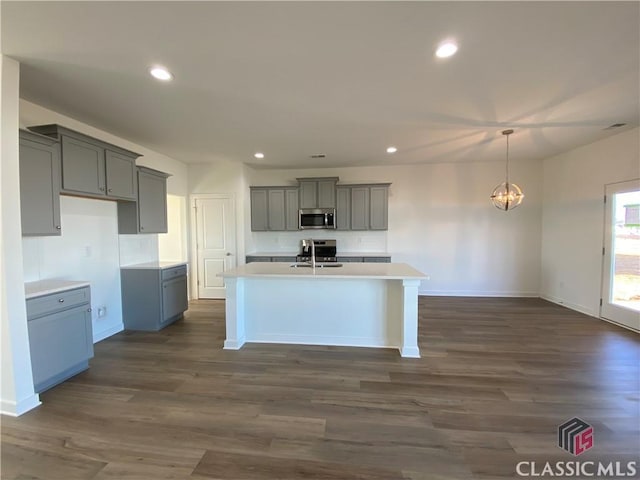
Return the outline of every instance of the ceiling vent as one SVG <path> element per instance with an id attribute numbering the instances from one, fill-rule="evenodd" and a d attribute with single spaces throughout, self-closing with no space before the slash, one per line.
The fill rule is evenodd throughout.
<path id="1" fill-rule="evenodd" d="M 608 130 L 622 127 L 626 125 L 626 123 L 615 123 L 605 128 L 604 130 Z"/>
<path id="2" fill-rule="evenodd" d="M 313 154 L 309 156 L 311 157 L 309 158 L 315 159 L 319 159 L 326 158 L 326 154 Z"/>

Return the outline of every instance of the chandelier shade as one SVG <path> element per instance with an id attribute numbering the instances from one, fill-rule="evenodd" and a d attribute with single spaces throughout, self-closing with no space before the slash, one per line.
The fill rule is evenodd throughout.
<path id="1" fill-rule="evenodd" d="M 515 208 L 521 204 L 524 196 L 520 187 L 516 184 L 505 182 L 503 182 L 495 188 L 490 198 L 496 207 L 501 210 L 507 211 Z"/>
<path id="2" fill-rule="evenodd" d="M 513 130 L 509 129 L 502 132 L 507 138 L 506 169 L 506 181 L 495 187 L 490 197 L 495 207 L 504 211 L 512 210 L 520 205 L 524 199 L 524 195 L 521 188 L 517 184 L 509 182 L 509 135 L 513 133 Z"/>

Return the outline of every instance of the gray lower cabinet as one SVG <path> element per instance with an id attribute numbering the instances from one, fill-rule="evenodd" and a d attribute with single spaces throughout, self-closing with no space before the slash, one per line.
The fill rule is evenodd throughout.
<path id="1" fill-rule="evenodd" d="M 245 261 L 246 263 L 263 262 L 270 262 L 272 261 L 272 257 L 268 256 L 246 256 Z"/>
<path id="2" fill-rule="evenodd" d="M 120 234 L 139 234 L 164 233 L 168 233 L 167 214 L 167 189 L 166 185 L 168 174 L 145 167 L 137 167 L 137 202 L 118 202 L 118 230 Z"/>
<path id="3" fill-rule="evenodd" d="M 184 311 L 188 310 L 187 283 L 187 265 L 179 265 L 166 268 L 139 267 L 135 266 L 121 268 L 121 280 L 123 319 L 125 329 L 130 330 L 157 331 L 167 326 L 183 316 Z"/>
<path id="4" fill-rule="evenodd" d="M 23 130 L 19 131 L 19 159 L 21 219 L 23 236 L 52 236 L 61 235 L 60 199 L 60 167 L 59 144 L 55 139 Z"/>
<path id="5" fill-rule="evenodd" d="M 136 200 L 135 159 L 141 155 L 91 137 L 59 125 L 53 124 L 29 127 L 29 130 L 61 140 L 61 192 L 66 194 L 120 200 Z"/>
<path id="6" fill-rule="evenodd" d="M 84 287 L 28 299 L 26 303 L 30 351 L 35 391 L 39 393 L 52 387 L 89 367 L 88 360 L 93 357 L 93 339 L 90 302 L 90 287 Z"/>
<path id="7" fill-rule="evenodd" d="M 366 263 L 390 263 L 391 261 L 391 257 L 363 257 L 363 262 Z"/>
<path id="8" fill-rule="evenodd" d="M 296 256 L 260 256 L 250 255 L 245 257 L 245 263 L 264 262 L 280 262 L 291 263 L 296 262 Z"/>
<path id="9" fill-rule="evenodd" d="M 361 256 L 350 256 L 342 257 L 338 256 L 336 261 L 343 263 L 391 263 L 391 256 L 381 256 L 383 257 L 377 256 L 373 257 Z"/>
<path id="10" fill-rule="evenodd" d="M 298 189 L 294 187 L 250 187 L 251 217 L 251 227 L 252 231 L 287 231 L 298 230 Z"/>
<path id="11" fill-rule="evenodd" d="M 362 263 L 363 261 L 363 257 L 358 256 L 354 256 L 342 257 L 338 256 L 337 258 L 337 262 L 344 263 Z"/>

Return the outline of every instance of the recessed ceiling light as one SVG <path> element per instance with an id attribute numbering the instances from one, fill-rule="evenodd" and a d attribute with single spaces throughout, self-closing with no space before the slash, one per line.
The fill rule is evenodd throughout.
<path id="1" fill-rule="evenodd" d="M 386 152 L 392 154 L 397 152 L 397 148 L 393 146 L 391 146 L 386 149 Z"/>
<path id="2" fill-rule="evenodd" d="M 159 80 L 166 81 L 173 79 L 173 75 L 165 68 L 160 66 L 155 66 L 150 69 L 150 74 L 155 78 Z"/>
<path id="3" fill-rule="evenodd" d="M 445 41 L 439 45 L 436 51 L 436 56 L 440 58 L 445 58 L 453 56 L 458 50 L 458 46 L 454 42 L 450 41 Z"/>
<path id="4" fill-rule="evenodd" d="M 254 155 L 255 158 L 259 159 L 263 159 L 265 156 L 264 154 L 260 152 L 256 152 Z"/>

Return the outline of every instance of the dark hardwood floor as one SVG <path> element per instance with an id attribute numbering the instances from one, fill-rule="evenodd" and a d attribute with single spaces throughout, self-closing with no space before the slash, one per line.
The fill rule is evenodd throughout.
<path id="1" fill-rule="evenodd" d="M 240 351 L 222 351 L 224 335 L 224 301 L 194 301 L 184 319 L 158 333 L 123 332 L 97 344 L 89 370 L 40 395 L 44 405 L 18 418 L 2 417 L 2 479 L 72 480 L 77 479 L 411 479 L 415 480 L 516 478 L 516 464 L 521 461 L 547 462 L 585 460 L 637 460 L 640 444 L 640 336 L 539 299 L 419 298 L 421 359 L 402 359 L 396 350 L 311 346 L 248 344 Z M 594 427 L 594 447 L 577 458 L 557 447 L 557 426 L 576 415 Z"/>

